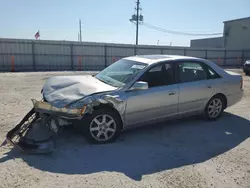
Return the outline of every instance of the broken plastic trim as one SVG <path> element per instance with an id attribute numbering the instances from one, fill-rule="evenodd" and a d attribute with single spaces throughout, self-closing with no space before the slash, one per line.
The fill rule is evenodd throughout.
<path id="1" fill-rule="evenodd" d="M 33 107 L 26 115 L 19 124 L 14 127 L 13 129 L 8 132 L 6 136 L 6 140 L 2 145 L 9 143 L 15 147 L 19 149 L 24 152 L 37 154 L 41 154 L 50 153 L 54 151 L 54 141 L 52 137 L 51 138 L 42 140 L 36 141 L 32 139 L 29 139 L 24 136 L 26 136 L 36 120 L 38 120 L 39 116 L 37 112 L 36 113 Z"/>

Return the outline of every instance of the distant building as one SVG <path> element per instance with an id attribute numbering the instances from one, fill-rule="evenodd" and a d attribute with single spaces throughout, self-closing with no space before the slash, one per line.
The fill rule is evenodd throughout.
<path id="1" fill-rule="evenodd" d="M 250 17 L 246 17 L 248 18 L 244 18 L 226 21 L 224 23 L 224 29 L 223 36 L 221 37 L 211 38 L 199 39 L 191 40 L 190 45 L 191 47 L 196 48 L 216 48 L 237 49 L 250 49 Z"/>
<path id="2" fill-rule="evenodd" d="M 191 47 L 198 48 L 221 48 L 225 47 L 223 45 L 223 37 L 218 37 L 214 38 L 210 38 L 200 39 L 191 40 Z"/>

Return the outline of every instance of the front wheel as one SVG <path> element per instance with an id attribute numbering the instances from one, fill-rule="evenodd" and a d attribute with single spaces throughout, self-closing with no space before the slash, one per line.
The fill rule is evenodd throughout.
<path id="1" fill-rule="evenodd" d="M 99 110 L 95 110 L 92 114 L 90 114 L 83 118 L 78 126 L 85 136 L 86 138 L 90 143 L 101 144 L 109 143 L 115 141 L 120 134 L 122 126 L 122 122 L 118 114 L 114 111 L 107 109 L 97 109 Z"/>
<path id="2" fill-rule="evenodd" d="M 218 96 L 214 96 L 216 97 L 211 98 L 207 104 L 204 111 L 205 117 L 208 120 L 214 120 L 218 119 L 222 114 L 224 109 L 225 104 L 224 106 L 225 100 L 224 102 L 223 97 Z"/>

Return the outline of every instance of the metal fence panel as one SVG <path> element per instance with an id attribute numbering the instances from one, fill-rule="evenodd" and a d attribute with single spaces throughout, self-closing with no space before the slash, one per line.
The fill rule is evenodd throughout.
<path id="1" fill-rule="evenodd" d="M 225 61 L 223 57 L 223 59 L 213 58 L 208 58 L 206 59 L 220 66 L 223 66 Z"/>
<path id="2" fill-rule="evenodd" d="M 73 46 L 73 54 L 76 55 L 88 55 L 103 56 L 105 55 L 105 51 L 104 46 L 97 46 L 95 45 L 91 46 L 75 45 L 77 46 Z"/>
<path id="3" fill-rule="evenodd" d="M 188 56 L 192 56 L 200 58 L 206 58 L 206 51 L 204 50 L 186 50 L 186 54 L 184 55 Z"/>
<path id="4" fill-rule="evenodd" d="M 197 49 L 185 47 L 155 46 L 142 45 L 138 46 L 123 44 L 89 43 L 85 42 L 81 43 L 78 42 L 64 41 L 24 40 L 20 39 L 0 39 L 0 71 L 40 71 L 49 70 L 53 71 L 72 70 L 101 70 L 107 66 L 124 57 L 136 55 L 162 54 L 194 56 L 196 57 L 205 58 L 221 66 L 228 65 L 241 66 L 245 61 L 250 59 L 250 50 L 236 50 L 214 49 Z"/>
<path id="5" fill-rule="evenodd" d="M 73 69 L 76 70 L 96 71 L 101 70 L 105 68 L 105 57 L 103 56 L 74 56 L 73 61 Z"/>
<path id="6" fill-rule="evenodd" d="M 0 71 L 12 71 L 11 58 L 11 56 L 9 55 L 1 55 L 0 58 Z"/>
<path id="7" fill-rule="evenodd" d="M 214 50 L 208 50 L 207 53 L 207 58 L 218 58 L 216 59 L 220 58 L 220 59 L 224 58 L 225 55 L 225 51 L 223 50 L 216 50 L 218 51 Z"/>
<path id="8" fill-rule="evenodd" d="M 238 66 L 242 65 L 242 63 L 241 59 L 235 58 L 227 58 L 224 65 L 226 65 L 230 66 L 228 65 L 233 66 Z"/>
<path id="9" fill-rule="evenodd" d="M 117 56 L 121 57 L 122 56 L 126 57 L 127 56 L 133 56 L 134 54 L 134 48 L 129 48 L 115 47 L 111 47 L 107 46 L 106 49 L 107 47 L 107 56 L 115 57 Z"/>
<path id="10" fill-rule="evenodd" d="M 36 70 L 41 71 L 52 71 L 52 70 L 56 71 L 60 71 L 71 70 L 71 58 L 69 55 L 65 56 L 51 55 L 36 55 Z"/>
<path id="11" fill-rule="evenodd" d="M 226 58 L 241 58 L 242 56 L 242 51 L 226 51 Z"/>
<path id="12" fill-rule="evenodd" d="M 71 52 L 70 46 L 68 45 L 49 44 L 35 44 L 35 52 L 33 53 L 38 54 L 45 54 L 62 55 L 69 55 Z"/>
<path id="13" fill-rule="evenodd" d="M 164 49 L 162 50 L 163 54 L 172 55 L 186 55 L 184 53 L 184 49 Z"/>
<path id="14" fill-rule="evenodd" d="M 137 47 L 136 50 L 137 54 L 140 55 L 155 54 L 161 54 L 161 49 L 160 48 L 156 49 L 158 48 L 143 48 Z"/>
<path id="15" fill-rule="evenodd" d="M 11 56 L 13 55 L 9 55 L 5 54 L 7 55 L 0 55 L 0 71 L 29 71 L 33 70 L 32 63 L 33 63 L 31 55 L 17 55 Z"/>
<path id="16" fill-rule="evenodd" d="M 244 51 L 244 58 L 243 62 L 248 61 L 246 60 L 250 60 L 250 51 Z"/>
<path id="17" fill-rule="evenodd" d="M 11 55 L 14 54 L 31 54 L 32 52 L 32 45 L 29 43 L 20 43 L 14 42 L 16 43 L 10 42 L 11 43 L 4 42 L 6 43 L 0 42 L 0 53 L 11 54 Z"/>

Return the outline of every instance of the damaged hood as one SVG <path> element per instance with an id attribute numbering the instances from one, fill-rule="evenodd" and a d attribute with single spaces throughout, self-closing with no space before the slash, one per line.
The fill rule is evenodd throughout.
<path id="1" fill-rule="evenodd" d="M 47 102 L 51 104 L 53 106 L 60 108 L 64 107 L 69 104 L 86 96 L 89 95 L 100 92 L 109 91 L 117 89 L 117 88 L 110 85 L 104 83 L 94 77 L 90 75 L 86 75 L 82 76 L 58 76 L 52 77 L 48 79 L 43 87 L 42 93 Z"/>

